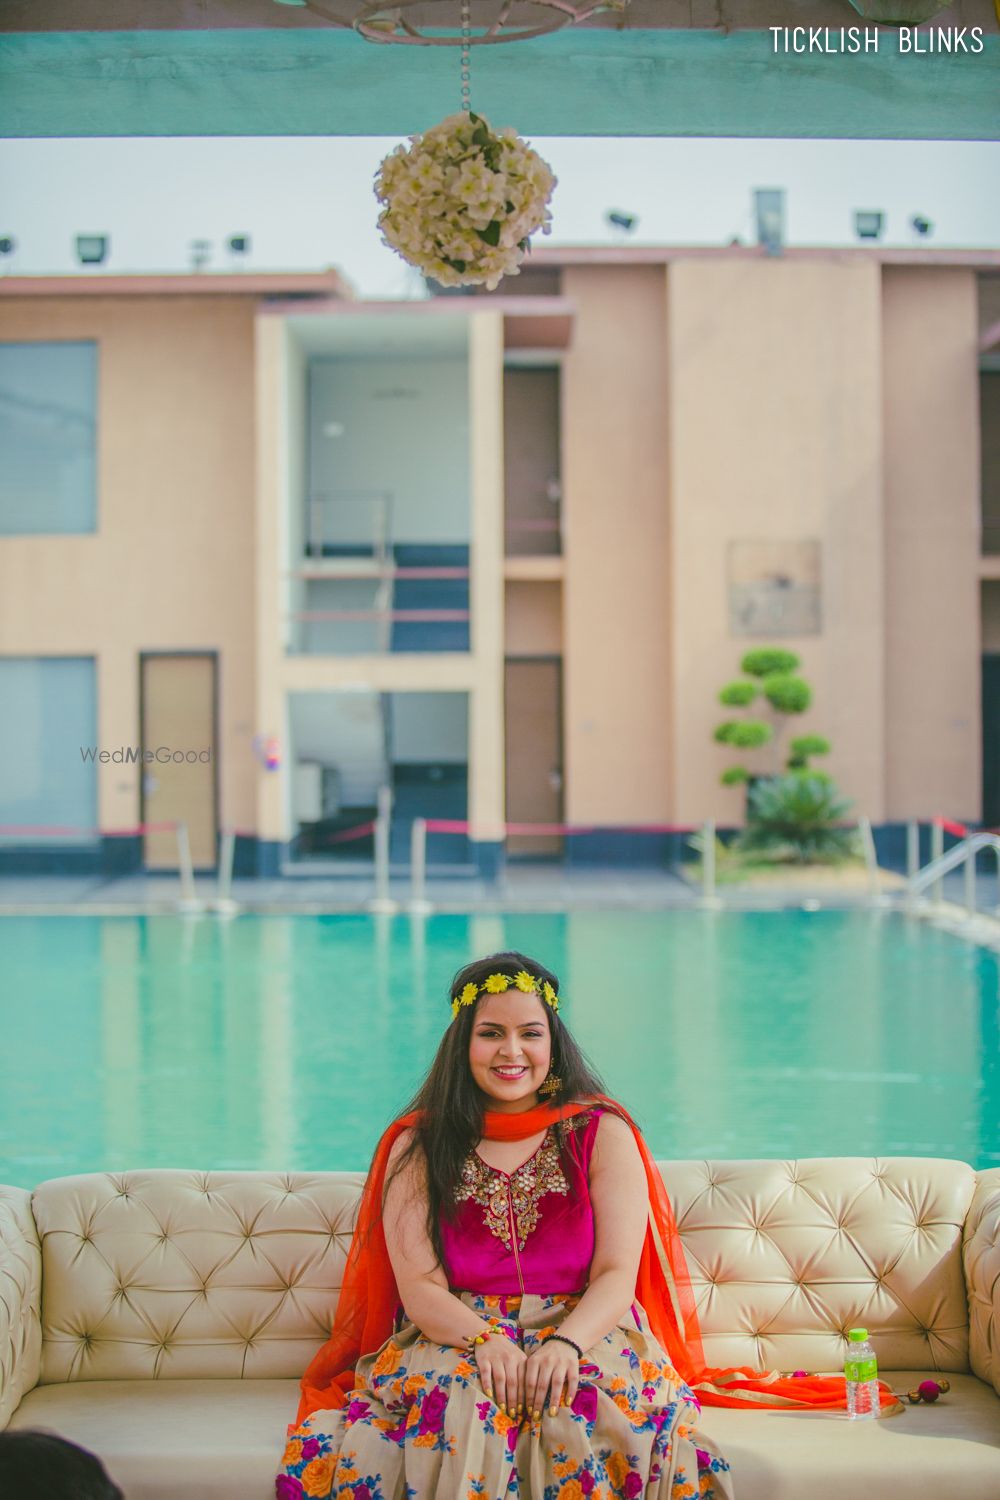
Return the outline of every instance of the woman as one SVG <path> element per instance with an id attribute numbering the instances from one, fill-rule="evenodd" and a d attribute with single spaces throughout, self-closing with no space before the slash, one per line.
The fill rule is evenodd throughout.
<path id="1" fill-rule="evenodd" d="M 545 967 L 519 953 L 506 951 L 470 964 L 457 975 L 451 990 L 453 1017 L 423 1086 L 409 1109 L 382 1137 L 366 1183 L 331 1338 L 305 1371 L 298 1425 L 291 1428 L 277 1487 L 278 1500 L 330 1496 L 366 1500 L 577 1500 L 643 1496 L 650 1500 L 729 1500 L 733 1492 L 727 1462 L 696 1429 L 700 1398 L 718 1404 L 843 1406 L 843 1383 L 705 1370 L 685 1261 L 663 1184 L 641 1137 L 622 1107 L 606 1097 L 559 1016 L 558 980 Z"/>

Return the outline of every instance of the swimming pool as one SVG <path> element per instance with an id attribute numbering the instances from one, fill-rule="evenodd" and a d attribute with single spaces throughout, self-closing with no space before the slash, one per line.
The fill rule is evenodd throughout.
<path id="1" fill-rule="evenodd" d="M 674 912 L 432 916 L 428 919 L 287 915 L 191 920 L 169 917 L 9 917 L 0 922 L 0 1181 L 27 1186 L 59 1173 L 150 1166 L 324 1169 L 364 1167 L 380 1129 L 415 1087 L 450 1016 L 445 990 L 451 974 L 471 956 L 512 945 L 540 958 L 561 976 L 566 1019 L 614 1093 L 634 1109 L 658 1157 L 714 1157 L 903 1154 L 955 1156 L 982 1168 L 1000 1163 L 999 955 L 898 915 L 863 912 Z"/>

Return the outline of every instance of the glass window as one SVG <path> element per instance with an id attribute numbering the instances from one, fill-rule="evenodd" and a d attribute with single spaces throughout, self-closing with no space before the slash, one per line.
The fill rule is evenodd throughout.
<path id="1" fill-rule="evenodd" d="M 0 503 L 0 535 L 87 533 L 96 530 L 96 443 L 97 345 L 92 342 L 40 342 L 36 343 L 0 343 Z"/>
<path id="2" fill-rule="evenodd" d="M 96 673 L 94 658 L 0 658 L 0 828 L 12 825 L 77 830 L 58 835 L 0 835 L 0 843 L 50 847 L 60 844 L 94 844 L 97 811 Z"/>

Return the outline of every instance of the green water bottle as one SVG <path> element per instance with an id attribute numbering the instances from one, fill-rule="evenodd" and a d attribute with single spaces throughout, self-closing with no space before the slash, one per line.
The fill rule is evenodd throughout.
<path id="1" fill-rule="evenodd" d="M 852 1328 L 848 1334 L 849 1346 L 844 1368 L 847 1396 L 847 1414 L 850 1419 L 878 1418 L 880 1405 L 877 1371 L 877 1360 L 874 1349 L 868 1339 L 868 1330 L 864 1328 Z"/>

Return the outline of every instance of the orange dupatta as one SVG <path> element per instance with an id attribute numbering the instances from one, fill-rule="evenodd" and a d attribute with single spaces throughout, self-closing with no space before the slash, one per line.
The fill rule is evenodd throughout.
<path id="1" fill-rule="evenodd" d="M 644 1164 L 649 1196 L 649 1214 L 634 1296 L 646 1313 L 651 1330 L 679 1374 L 704 1405 L 736 1408 L 846 1410 L 846 1394 L 843 1376 L 784 1376 L 747 1367 L 707 1368 L 690 1277 L 676 1221 L 663 1180 L 637 1125 L 619 1102 L 599 1094 L 587 1102 L 556 1106 L 544 1104 L 518 1114 L 488 1111 L 484 1115 L 484 1137 L 493 1140 L 521 1140 L 599 1103 L 623 1119 L 631 1128 Z M 382 1221 L 382 1205 L 388 1157 L 400 1134 L 420 1121 L 416 1113 L 394 1120 L 378 1143 L 362 1196 L 330 1338 L 311 1361 L 301 1381 L 300 1424 L 313 1410 L 345 1407 L 355 1388 L 354 1366 L 361 1354 L 374 1352 L 390 1337 L 399 1296 L 387 1249 Z M 882 1411 L 903 1409 L 888 1387 L 881 1385 Z"/>

